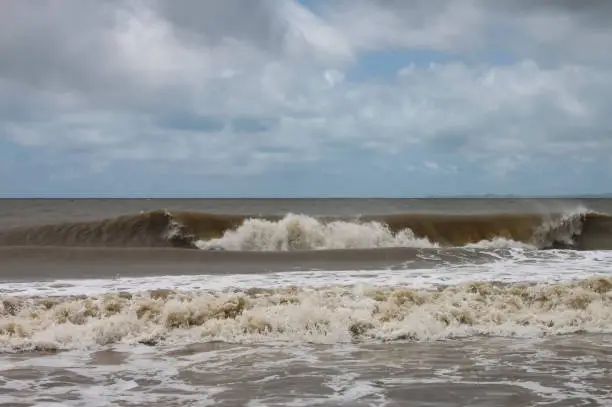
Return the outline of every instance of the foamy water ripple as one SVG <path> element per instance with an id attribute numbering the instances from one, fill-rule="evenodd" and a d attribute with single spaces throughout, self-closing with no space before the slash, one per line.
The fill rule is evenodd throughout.
<path id="1" fill-rule="evenodd" d="M 223 291 L 235 289 L 242 290 L 254 287 L 269 288 L 281 288 L 289 286 L 302 286 L 319 287 L 331 285 L 347 285 L 402 286 L 417 288 L 429 288 L 445 285 L 465 284 L 473 281 L 494 282 L 565 282 L 593 276 L 612 276 L 612 252 L 606 251 L 581 252 L 566 250 L 539 251 L 515 248 L 498 253 L 488 252 L 491 261 L 483 264 L 463 263 L 446 264 L 442 262 L 433 268 L 415 268 L 408 264 L 404 267 L 400 264 L 388 269 L 374 270 L 315 270 L 278 272 L 259 274 L 242 274 L 238 268 L 235 274 L 206 274 L 206 265 L 202 265 L 202 275 L 181 275 L 170 270 L 167 276 L 137 277 L 118 277 L 111 279 L 63 279 L 48 281 L 0 281 L 0 295 L 5 296 L 65 295 L 94 295 L 108 292 L 152 290 L 158 289 Z M 423 254 L 423 259 L 438 262 L 435 253 Z"/>
<path id="2" fill-rule="evenodd" d="M 582 336 L 541 339 L 506 339 L 456 340 L 450 347 L 448 343 L 359 345 L 351 344 L 322 345 L 304 344 L 287 346 L 275 344 L 254 346 L 213 343 L 174 347 L 118 346 L 113 349 L 90 352 L 75 351 L 44 355 L 20 354 L 5 356 L 0 367 L 0 403 L 14 403 L 35 406 L 63 405 L 100 407 L 114 405 L 151 406 L 358 406 L 398 407 L 409 403 L 415 406 L 440 405 L 455 406 L 474 405 L 491 406 L 541 405 L 546 406 L 609 405 L 612 388 L 609 378 L 612 366 L 606 355 L 612 344 L 605 336 Z"/>
<path id="3" fill-rule="evenodd" d="M 0 403 L 23 403 L 29 406 L 57 405 L 208 406 L 403 406 L 408 399 L 412 405 L 548 405 L 552 406 L 605 405 L 612 396 L 609 332 L 612 328 L 612 254 L 605 251 L 532 250 L 515 248 L 489 251 L 489 263 L 446 262 L 431 251 L 423 253 L 436 267 L 415 269 L 412 264 L 398 265 L 386 270 L 296 271 L 262 274 L 202 275 L 104 279 L 4 282 L 0 286 L 0 362 Z"/>

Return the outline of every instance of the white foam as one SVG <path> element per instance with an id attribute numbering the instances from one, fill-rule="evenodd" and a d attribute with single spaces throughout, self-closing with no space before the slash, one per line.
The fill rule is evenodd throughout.
<path id="1" fill-rule="evenodd" d="M 411 230 L 407 229 L 394 233 L 384 224 L 377 222 L 357 222 L 335 221 L 327 223 L 306 215 L 289 214 L 278 221 L 272 221 L 264 219 L 248 219 L 236 229 L 227 231 L 221 238 L 208 240 L 198 240 L 195 245 L 202 249 L 222 248 L 228 250 L 272 251 L 337 249 L 353 249 L 395 247 L 410 247 L 427 248 L 438 247 L 427 239 L 417 238 Z"/>
<path id="2" fill-rule="evenodd" d="M 187 344 L 197 342 L 222 341 L 234 343 L 288 342 L 347 343 L 357 338 L 376 341 L 411 339 L 425 341 L 482 335 L 532 337 L 580 332 L 610 332 L 612 324 L 612 278 L 598 278 L 569 283 L 527 285 L 523 284 L 504 285 L 477 283 L 436 289 L 408 289 L 404 287 L 336 286 L 275 289 L 253 289 L 231 293 L 214 293 L 197 291 L 177 292 L 166 290 L 128 295 L 123 293 L 86 297 L 66 297 L 18 298 L 0 303 L 0 348 L 6 350 L 91 348 L 118 343 L 166 343 Z"/>
<path id="3" fill-rule="evenodd" d="M 400 286 L 423 288 L 447 285 L 463 284 L 476 281 L 525 282 L 561 282 L 598 275 L 607 276 L 612 275 L 612 252 L 606 251 L 581 252 L 564 250 L 536 251 L 520 249 L 513 249 L 497 260 L 486 264 L 441 264 L 435 268 L 416 268 L 396 266 L 392 269 L 370 270 L 348 270 L 332 271 L 328 270 L 290 271 L 261 274 L 240 274 L 242 270 L 235 270 L 236 274 L 226 275 L 172 275 L 148 277 L 120 277 L 112 279 L 60 279 L 52 281 L 28 282 L 5 282 L 0 285 L 0 295 L 5 296 L 42 295 L 93 295 L 108 292 L 126 291 L 131 292 L 144 290 L 163 289 L 223 291 L 230 289 L 247 289 L 252 287 L 279 288 L 295 285 L 317 287 L 332 285 L 347 285 Z"/>
<path id="4" fill-rule="evenodd" d="M 469 243 L 463 246 L 464 248 L 473 249 L 502 249 L 506 248 L 529 249 L 537 249 L 534 245 L 528 244 L 510 239 L 505 238 L 501 237 L 497 237 L 489 240 L 482 240 L 478 242 L 474 243 Z"/>

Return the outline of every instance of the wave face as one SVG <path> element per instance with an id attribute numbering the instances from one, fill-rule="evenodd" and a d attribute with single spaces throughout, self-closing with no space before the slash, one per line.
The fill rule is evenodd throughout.
<path id="1" fill-rule="evenodd" d="M 222 340 L 228 342 L 251 342 L 288 341 L 330 343 L 361 341 L 417 340 L 422 341 L 479 336 L 533 337 L 581 332 L 609 332 L 612 328 L 612 279 L 602 277 L 572 282 L 552 284 L 523 284 L 475 283 L 429 289 L 422 288 L 331 286 L 317 289 L 290 287 L 273 289 L 258 288 L 230 293 L 159 290 L 133 293 L 123 292 L 92 296 L 54 297 L 49 296 L 5 298 L 0 304 L 0 346 L 6 351 L 41 349 L 67 349 L 119 343 L 178 343 Z"/>
<path id="2" fill-rule="evenodd" d="M 115 247 L 119 246 L 136 247 L 192 246 L 189 241 L 180 239 L 172 234 L 172 218 L 169 213 L 162 211 L 154 211 L 137 215 L 126 216 L 98 221 L 86 222 L 64 223 L 13 229 L 0 232 L 0 244 L 15 246 L 94 246 Z"/>
<path id="3" fill-rule="evenodd" d="M 276 216 L 223 215 L 197 212 L 169 212 L 160 210 L 98 221 L 54 224 L 0 231 L 0 245 L 21 246 L 171 247 L 249 251 L 284 251 L 397 247 L 431 248 L 438 247 L 480 247 L 484 248 L 527 247 L 538 249 L 565 248 L 580 250 L 601 250 L 612 249 L 612 216 L 584 210 L 550 214 L 519 214 L 515 213 L 468 215 L 406 214 L 349 218 L 335 217 L 317 217 L 295 214 Z"/>

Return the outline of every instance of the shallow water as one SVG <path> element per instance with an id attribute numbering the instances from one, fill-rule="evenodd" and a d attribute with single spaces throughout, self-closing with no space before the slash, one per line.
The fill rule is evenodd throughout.
<path id="1" fill-rule="evenodd" d="M 605 335 L 571 335 L 544 339 L 484 338 L 428 343 L 400 343 L 367 345 L 347 344 L 326 345 L 286 344 L 234 345 L 217 342 L 175 346 L 147 347 L 122 346 L 96 351 L 72 351 L 53 354 L 34 353 L 5 356 L 0 372 L 2 376 L 0 402 L 15 405 L 79 405 L 98 406 L 116 405 L 179 406 L 403 406 L 407 404 L 417 406 L 518 406 L 539 405 L 550 406 L 609 405 L 612 394 L 612 341 Z"/>

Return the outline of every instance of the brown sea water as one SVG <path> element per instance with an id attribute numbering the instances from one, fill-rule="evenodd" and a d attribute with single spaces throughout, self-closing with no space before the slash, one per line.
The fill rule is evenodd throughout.
<path id="1" fill-rule="evenodd" d="M 560 199 L 35 199 L 0 199 L 0 405 L 307 406 L 447 406 L 612 405 L 612 254 L 612 199 Z"/>

